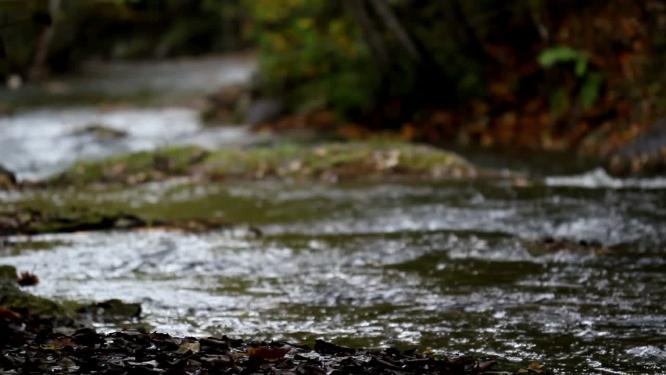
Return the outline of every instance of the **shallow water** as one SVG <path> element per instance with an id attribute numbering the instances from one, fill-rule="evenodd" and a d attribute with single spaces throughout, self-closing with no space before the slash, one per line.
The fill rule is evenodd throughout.
<path id="1" fill-rule="evenodd" d="M 263 182 L 228 184 L 192 184 L 182 179 L 105 192 L 62 192 L 54 194 L 76 194 L 80 200 L 101 204 L 128 202 L 151 215 L 175 218 L 213 217 L 235 223 L 233 228 L 195 234 L 161 230 L 98 232 L 11 238 L 0 241 L 0 262 L 37 273 L 42 281 L 31 292 L 60 299 L 97 300 L 116 298 L 143 303 L 145 320 L 160 331 L 186 335 L 222 334 L 303 341 L 319 336 L 345 344 L 369 346 L 402 345 L 452 355 L 474 352 L 524 362 L 535 359 L 558 373 L 664 373 L 666 359 L 666 179 L 614 179 L 598 169 L 575 173 L 548 156 L 549 168 L 539 165 L 536 158 L 510 165 L 538 178 L 522 187 L 506 180 L 434 183 L 314 184 Z M 215 148 L 258 141 L 242 127 L 204 129 L 190 100 L 220 85 L 245 81 L 254 66 L 240 60 L 208 59 L 157 64 L 90 66 L 84 75 L 17 94 L 19 100 L 41 95 L 105 95 L 134 97 L 149 90 L 167 92 L 160 106 L 104 106 L 79 103 L 74 106 L 30 108 L 0 118 L 0 161 L 23 178 L 42 178 L 58 171 L 76 161 L 173 144 L 192 143 Z M 129 134 L 124 138 L 102 140 L 78 131 L 94 122 Z M 490 167 L 497 167 L 497 157 L 473 157 Z M 0 200 L 19 200 L 24 193 L 1 193 Z"/>
<path id="2" fill-rule="evenodd" d="M 664 246 L 666 242 L 666 191 L 626 189 L 533 186 L 513 187 L 500 181 L 468 183 L 339 185 L 302 185 L 294 183 L 248 183 L 228 186 L 176 184 L 136 188 L 130 194 L 148 210 L 214 216 L 238 223 L 237 229 L 194 234 L 160 230 L 39 236 L 57 242 L 52 250 L 24 251 L 1 261 L 37 273 L 43 281 L 33 291 L 44 296 L 89 300 L 120 298 L 144 304 L 146 320 L 160 331 L 192 335 L 221 334 L 301 340 L 323 337 L 350 344 L 375 346 L 396 344 L 431 349 L 449 354 L 475 352 L 517 360 L 527 358 L 540 361 L 561 373 L 619 371 L 657 372 L 666 365 L 666 290 Z M 574 242 L 550 250 L 538 240 L 547 236 L 570 239 Z M 262 238 L 242 228 L 251 224 L 262 230 Z M 578 246 L 577 241 L 599 242 L 593 246 Z"/>
<path id="3" fill-rule="evenodd" d="M 55 108 L 35 109 L 0 118 L 0 159 L 5 167 L 15 172 L 20 179 L 41 179 L 63 170 L 78 160 L 97 159 L 123 153 L 154 149 L 171 145 L 192 144 L 210 148 L 242 145 L 258 141 L 259 137 L 249 132 L 247 128 L 242 126 L 234 126 L 207 128 L 203 125 L 196 110 L 188 107 L 120 108 L 111 109 L 84 107 Z M 101 125 L 108 129 L 124 132 L 126 135 L 115 138 L 104 138 L 85 131 L 91 125 Z"/>
<path id="4" fill-rule="evenodd" d="M 108 63 L 89 63 L 76 75 L 51 80 L 38 85 L 29 84 L 16 91 L 0 88 L 0 103 L 8 102 L 17 108 L 11 113 L 0 116 L 0 164 L 16 173 L 20 179 L 40 179 L 61 171 L 77 160 L 102 158 L 115 154 L 154 149 L 161 146 L 180 144 L 194 144 L 206 147 L 222 147 L 256 142 L 259 138 L 242 126 L 206 127 L 201 120 L 198 107 L 204 96 L 227 86 L 232 86 L 248 81 L 256 66 L 250 56 L 239 55 L 228 57 L 221 56 L 195 59 L 179 59 L 160 62 Z M 118 137 L 103 137 L 85 129 L 95 125 L 126 134 Z M 131 104 L 141 100 L 142 105 Z"/>

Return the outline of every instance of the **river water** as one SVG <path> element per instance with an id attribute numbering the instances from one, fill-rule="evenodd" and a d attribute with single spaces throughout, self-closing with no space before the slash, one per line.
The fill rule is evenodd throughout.
<path id="1" fill-rule="evenodd" d="M 336 184 L 263 181 L 220 184 L 196 184 L 177 180 L 82 197 L 98 204 L 120 199 L 157 214 L 224 218 L 236 226 L 197 234 L 163 230 L 120 231 L 13 237 L 4 242 L 0 262 L 37 273 L 42 282 L 31 290 L 36 294 L 63 299 L 94 300 L 116 298 L 143 303 L 145 320 L 159 331 L 188 335 L 226 335 L 305 341 L 321 337 L 352 345 L 417 347 L 448 355 L 471 353 L 514 361 L 535 360 L 557 373 L 664 373 L 666 366 L 666 192 L 665 178 L 614 179 L 597 169 L 550 175 L 542 165 L 520 162 L 526 172 L 535 177 L 526 185 L 500 179 L 457 182 Z M 81 158 L 99 157 L 174 143 L 193 143 L 214 147 L 258 141 L 242 127 L 203 128 L 191 106 L 115 107 L 86 106 L 30 109 L 0 118 L 0 159 L 23 178 L 44 177 Z M 129 132 L 123 140 L 95 142 L 73 131 L 92 121 Z M 47 248 L 20 250 L 10 243 L 46 241 Z M 226 59 L 217 66 L 223 76 L 226 69 L 243 70 Z M 494 168 L 492 158 L 475 158 Z M 163 71 L 180 71 L 166 64 Z M 1 199 L 17 199 L 5 193 Z"/>

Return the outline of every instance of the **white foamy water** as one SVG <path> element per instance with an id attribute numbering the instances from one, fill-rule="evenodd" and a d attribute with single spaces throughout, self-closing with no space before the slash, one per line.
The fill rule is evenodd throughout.
<path id="1" fill-rule="evenodd" d="M 193 144 L 211 148 L 250 143 L 257 139 L 243 126 L 206 128 L 200 118 L 200 110 L 195 104 L 201 101 L 205 95 L 222 89 L 247 82 L 257 67 L 252 56 L 233 56 L 214 56 L 205 58 L 121 63 L 90 63 L 74 76 L 59 77 L 39 85 L 30 84 L 16 91 L 0 90 L 0 100 L 8 100 L 19 108 L 16 113 L 0 116 L 0 164 L 16 173 L 19 179 L 40 179 L 63 170 L 78 160 L 95 159 L 123 153 L 154 149 L 165 145 Z M 149 97 L 153 106 L 111 106 L 96 103 L 94 98 L 129 101 Z M 83 130 L 91 124 L 126 133 L 126 137 L 98 137 Z M 58 101 L 67 103 L 66 107 L 41 107 L 22 109 L 19 103 L 41 102 L 50 103 Z"/>
<path id="2" fill-rule="evenodd" d="M 556 176 L 548 177 L 544 180 L 547 186 L 566 186 L 592 189 L 597 188 L 608 188 L 617 189 L 628 188 L 651 189 L 666 189 L 666 177 L 634 178 L 616 178 L 611 176 L 602 168 L 598 168 L 591 171 L 578 175 L 564 176 Z"/>
<path id="3" fill-rule="evenodd" d="M 20 179 L 36 179 L 43 178 L 62 170 L 79 160 L 96 159 L 118 154 L 153 149 L 169 145 L 193 144 L 211 148 L 229 145 L 238 145 L 252 142 L 256 139 L 245 127 L 235 126 L 205 129 L 199 118 L 198 111 L 188 108 L 122 108 L 106 110 L 100 108 L 59 108 L 34 110 L 0 118 L 0 158 L 2 165 L 16 173 Z M 127 136 L 111 139 L 99 139 L 83 130 L 90 125 L 101 125 L 107 128 L 124 132 Z"/>

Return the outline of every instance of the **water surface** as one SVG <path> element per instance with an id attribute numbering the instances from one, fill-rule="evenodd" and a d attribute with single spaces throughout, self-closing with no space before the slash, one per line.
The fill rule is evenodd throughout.
<path id="1" fill-rule="evenodd" d="M 130 194 L 148 210 L 212 216 L 239 224 L 234 228 L 198 234 L 159 230 L 39 236 L 57 242 L 52 250 L 27 251 L 1 260 L 39 274 L 43 282 L 33 290 L 40 295 L 80 300 L 119 298 L 143 303 L 147 321 L 161 331 L 190 335 L 224 334 L 305 341 L 318 336 L 349 344 L 374 346 L 395 345 L 428 348 L 451 355 L 473 352 L 519 361 L 526 358 L 539 361 L 560 372 L 658 372 L 666 363 L 666 290 L 664 246 L 666 242 L 666 190 L 657 189 L 557 186 L 515 187 L 500 181 L 471 183 L 330 185 L 263 182 L 226 185 L 155 184 L 134 189 Z M 554 248 L 543 244 L 544 237 L 570 240 Z M 264 236 L 245 229 L 249 224 L 260 228 Z"/>

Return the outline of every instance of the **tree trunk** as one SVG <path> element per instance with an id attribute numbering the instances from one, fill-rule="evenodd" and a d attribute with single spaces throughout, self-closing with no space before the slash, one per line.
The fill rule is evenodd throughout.
<path id="1" fill-rule="evenodd" d="M 353 15 L 360 27 L 367 43 L 379 68 L 384 72 L 388 70 L 390 61 L 387 46 L 381 34 L 369 14 L 365 0 L 345 0 L 345 5 Z"/>

